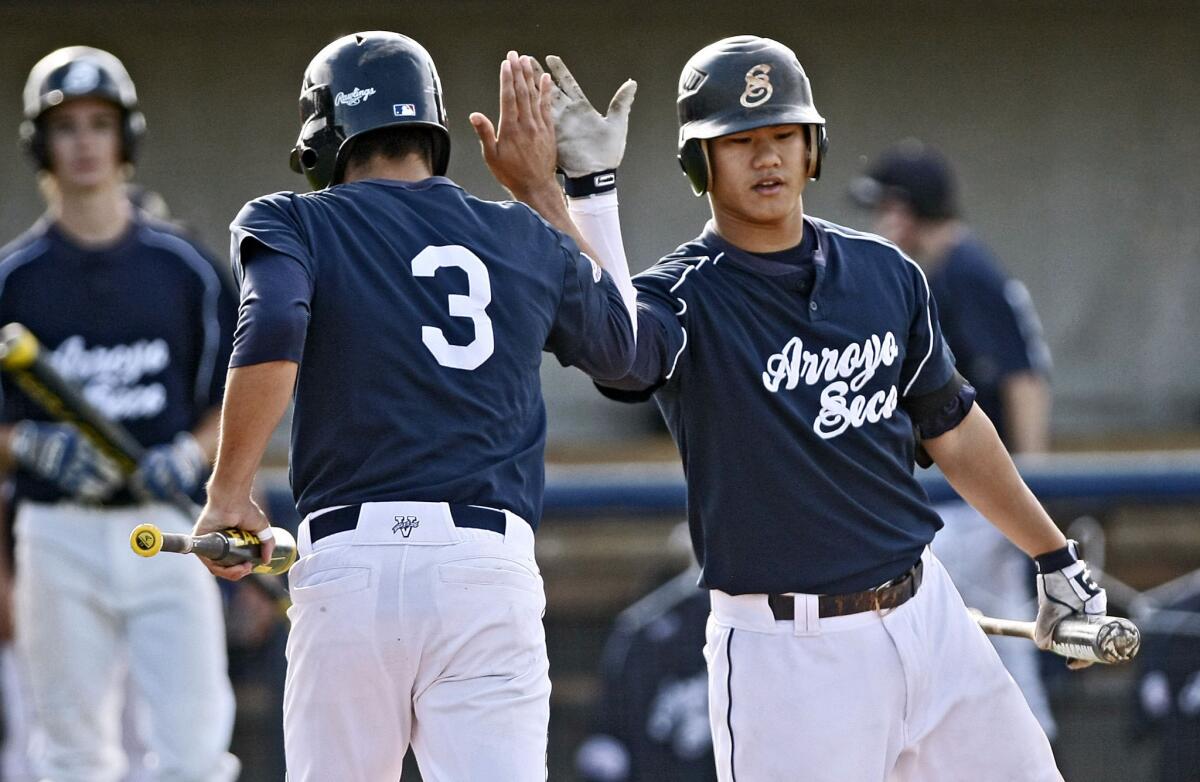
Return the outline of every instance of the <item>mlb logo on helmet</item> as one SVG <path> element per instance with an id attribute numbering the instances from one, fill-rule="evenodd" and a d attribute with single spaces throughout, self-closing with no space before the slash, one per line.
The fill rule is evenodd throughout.
<path id="1" fill-rule="evenodd" d="M 414 104 L 405 103 L 403 104 L 393 104 L 393 114 L 397 117 L 407 117 L 416 115 L 416 109 Z"/>

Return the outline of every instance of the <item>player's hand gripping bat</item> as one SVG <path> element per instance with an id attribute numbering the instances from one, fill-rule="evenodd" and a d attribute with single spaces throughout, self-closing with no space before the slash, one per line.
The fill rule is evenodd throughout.
<path id="1" fill-rule="evenodd" d="M 1067 658 L 1105 664 L 1118 664 L 1128 662 L 1136 656 L 1140 648 L 1140 632 L 1134 623 L 1124 618 L 1108 616 L 1096 623 L 1070 617 L 1064 619 L 1055 627 L 1049 651 Z M 986 616 L 978 609 L 971 608 L 967 610 L 986 634 L 1034 639 L 1034 622 L 999 619 Z"/>
<path id="2" fill-rule="evenodd" d="M 236 565 L 245 562 L 259 562 L 253 569 L 253 573 L 277 575 L 286 572 L 296 560 L 297 550 L 295 541 L 290 532 L 283 528 L 272 527 L 275 544 L 270 561 L 260 562 L 260 541 L 257 536 L 239 529 L 234 529 L 195 536 L 188 534 L 165 533 L 152 524 L 142 524 L 134 529 L 130 537 L 130 544 L 134 552 L 144 557 L 154 556 L 161 551 L 186 554 L 193 553 L 225 566 Z"/>
<path id="3" fill-rule="evenodd" d="M 14 383 L 31 399 L 56 420 L 73 424 L 99 449 L 116 462 L 127 477 L 135 472 L 146 450 L 124 427 L 108 418 L 86 399 L 78 388 L 66 380 L 48 360 L 39 341 L 34 334 L 21 324 L 12 322 L 0 329 L 0 370 L 9 373 Z M 287 591 L 276 581 L 252 575 L 252 582 L 276 601 L 286 605 Z M 197 518 L 202 510 L 187 495 L 177 494 L 170 502 L 191 520 Z"/>

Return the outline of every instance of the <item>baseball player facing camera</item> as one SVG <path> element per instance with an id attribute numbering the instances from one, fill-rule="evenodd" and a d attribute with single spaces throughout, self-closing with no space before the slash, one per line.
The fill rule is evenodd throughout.
<path id="1" fill-rule="evenodd" d="M 500 182 L 565 226 L 556 231 L 524 204 L 477 200 L 445 177 L 450 151 L 443 91 L 431 56 L 413 39 L 388 32 L 365 32 L 337 39 L 317 54 L 305 72 L 300 101 L 303 124 L 291 163 L 314 187 L 312 194 L 278 193 L 248 202 L 231 225 L 233 263 L 242 287 L 242 305 L 229 376 L 218 458 L 196 534 L 236 526 L 259 533 L 269 524 L 248 493 L 269 436 L 295 393 L 289 473 L 300 514 L 299 559 L 290 572 L 292 606 L 284 705 L 285 753 L 291 782 L 398 779 L 410 744 L 425 780 L 449 782 L 540 782 L 545 779 L 550 684 L 542 623 L 545 598 L 533 546 L 542 505 L 546 421 L 538 374 L 543 350 L 594 375 L 616 379 L 627 373 L 633 353 L 633 293 L 623 255 L 594 255 L 572 225 L 554 174 L 555 150 L 547 77 L 536 79 L 530 61 L 511 52 L 502 66 L 499 130 L 482 114 L 471 115 L 486 161 Z M 220 576 L 239 579 L 250 568 L 209 566 Z"/>
<path id="2" fill-rule="evenodd" d="M 117 57 L 97 49 L 76 45 L 50 53 L 35 65 L 25 85 L 22 136 L 47 196 L 48 213 L 0 253 L 0 323 L 21 322 L 38 337 L 60 374 L 81 386 L 89 401 L 147 448 L 134 474 L 128 477 L 73 426 L 56 422 L 5 377 L 0 432 L 0 471 L 12 474 L 15 486 L 16 646 L 45 749 L 31 760 L 41 779 L 98 782 L 121 779 L 128 764 L 117 732 L 126 675 L 149 709 L 150 733 L 141 739 L 156 759 L 150 778 L 202 782 L 235 778 L 238 764 L 227 752 L 235 713 L 228 675 L 218 586 L 197 562 L 182 558 L 145 563 L 124 550 L 130 529 L 150 517 L 181 533 L 191 524 L 169 501 L 196 492 L 209 471 L 235 314 L 234 296 L 203 251 L 173 228 L 132 207 L 126 181 L 145 127 L 132 80 Z"/>
<path id="3" fill-rule="evenodd" d="M 825 119 L 816 111 L 808 79 L 791 49 L 770 39 L 740 35 L 703 47 L 684 67 L 678 87 L 679 159 L 695 194 L 708 196 L 713 218 L 699 235 L 636 277 L 638 334 L 634 367 L 620 380 L 597 378 L 601 392 L 624 401 L 655 399 L 679 448 L 686 469 L 691 537 L 711 603 L 706 646 L 711 724 L 719 779 L 878 782 L 882 780 L 1060 780 L 1048 742 L 990 644 L 968 616 L 958 593 L 928 546 L 941 523 L 912 473 L 918 439 L 958 491 L 1039 564 L 1037 642 L 1044 646 L 1055 623 L 1072 614 L 1104 615 L 1106 595 L 1022 481 L 987 417 L 974 404 L 974 389 L 956 373 L 922 269 L 887 241 L 804 214 L 802 192 L 819 175 L 826 149 Z M 580 225 L 592 244 L 619 244 L 614 172 L 624 148 L 625 122 L 562 122 L 591 108 L 559 59 L 547 60 L 556 81 L 557 147 L 573 210 L 607 202 L 606 218 Z M 595 162 L 579 152 L 608 149 L 612 156 Z"/>

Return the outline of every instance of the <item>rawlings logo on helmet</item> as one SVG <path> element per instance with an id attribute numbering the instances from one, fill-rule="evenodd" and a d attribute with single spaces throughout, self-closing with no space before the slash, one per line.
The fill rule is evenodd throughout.
<path id="1" fill-rule="evenodd" d="M 740 99 L 741 105 L 750 108 L 761 105 L 769 99 L 774 91 L 768 76 L 772 66 L 768 64 L 760 64 L 753 67 L 745 75 L 746 87 Z"/>
<path id="2" fill-rule="evenodd" d="M 339 105 L 356 106 L 361 102 L 366 100 L 372 95 L 376 94 L 376 89 L 372 87 L 361 89 L 356 87 L 350 93 L 340 92 L 336 94 L 334 102 L 335 106 Z"/>

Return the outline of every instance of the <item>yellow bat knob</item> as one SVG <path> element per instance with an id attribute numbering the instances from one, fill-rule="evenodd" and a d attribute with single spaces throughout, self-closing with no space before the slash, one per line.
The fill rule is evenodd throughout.
<path id="1" fill-rule="evenodd" d="M 21 324 L 11 323 L 0 329 L 0 365 L 4 370 L 17 371 L 25 369 L 32 365 L 38 356 L 39 344 L 35 336 Z"/>
<path id="2" fill-rule="evenodd" d="M 130 544 L 133 551 L 141 557 L 152 557 L 161 551 L 163 543 L 163 533 L 154 525 L 148 523 L 137 526 L 132 532 L 130 538 Z"/>

